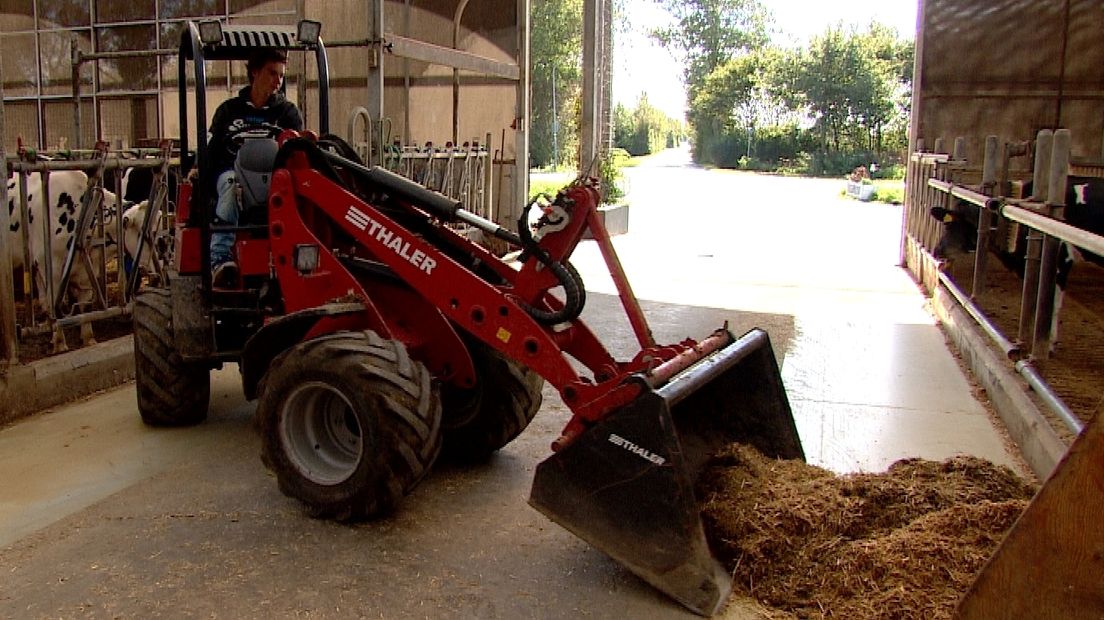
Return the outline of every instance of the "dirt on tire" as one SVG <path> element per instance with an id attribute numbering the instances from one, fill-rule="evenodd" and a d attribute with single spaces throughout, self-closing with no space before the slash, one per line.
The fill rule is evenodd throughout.
<path id="1" fill-rule="evenodd" d="M 175 346 L 172 319 L 172 296 L 168 289 L 148 287 L 136 298 L 133 315 L 136 389 L 139 412 L 144 422 L 152 426 L 184 426 L 198 424 L 206 419 L 210 400 L 210 370 L 205 364 L 183 361 Z"/>
<path id="2" fill-rule="evenodd" d="M 475 406 L 475 411 L 461 424 L 445 429 L 443 453 L 447 459 L 460 463 L 475 463 L 485 461 L 496 451 L 507 445 L 521 434 L 537 414 L 541 406 L 544 381 L 538 374 L 527 367 L 511 360 L 482 343 L 469 338 L 468 345 L 476 366 L 479 383 L 477 396 L 467 398 L 468 406 Z"/>

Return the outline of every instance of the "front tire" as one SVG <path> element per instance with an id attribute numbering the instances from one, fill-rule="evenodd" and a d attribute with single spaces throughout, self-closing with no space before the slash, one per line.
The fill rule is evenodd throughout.
<path id="1" fill-rule="evenodd" d="M 400 500 L 426 475 L 440 451 L 441 406 L 436 386 L 424 365 L 411 359 L 402 343 L 382 338 L 372 332 L 341 332 L 299 343 L 275 358 L 261 385 L 258 409 L 263 448 L 262 460 L 275 472 L 281 492 L 302 502 L 312 516 L 345 521 L 382 516 L 392 512 Z"/>
<path id="2" fill-rule="evenodd" d="M 463 421 L 445 429 L 444 450 L 448 459 L 469 463 L 486 461 L 495 452 L 508 444 L 520 435 L 536 415 L 542 403 L 543 379 L 529 368 L 507 358 L 496 350 L 472 338 L 467 338 L 468 347 L 475 365 L 478 381 L 475 394 L 465 393 L 462 399 L 458 393 L 456 400 L 465 402 L 459 407 L 465 410 L 459 418 Z"/>
<path id="3" fill-rule="evenodd" d="M 181 358 L 175 347 L 172 319 L 172 298 L 169 289 L 149 287 L 134 300 L 133 329 L 137 401 L 140 414 L 145 423 L 152 426 L 185 426 L 198 424 L 207 418 L 210 394 L 210 370 L 205 364 L 186 362 Z"/>

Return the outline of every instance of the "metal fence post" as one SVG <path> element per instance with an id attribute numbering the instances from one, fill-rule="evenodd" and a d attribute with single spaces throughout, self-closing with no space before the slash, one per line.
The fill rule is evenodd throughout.
<path id="1" fill-rule="evenodd" d="M 14 283 L 10 266 L 12 265 L 11 245 L 5 242 L 0 244 L 0 370 L 4 370 L 7 366 L 18 362 L 18 347 L 16 335 L 16 319 L 14 299 Z M 3 76 L 0 69 L 0 162 L 5 176 L 0 184 L 0 204 L 7 204 L 11 198 L 8 194 L 8 176 L 11 172 L 7 164 L 5 148 L 6 136 L 4 131 Z M 8 235 L 11 215 L 7 209 L 0 208 L 0 234 Z M 30 267 L 25 265 L 25 270 Z"/>
<path id="2" fill-rule="evenodd" d="M 915 153 L 909 157 L 906 175 L 906 204 L 908 208 L 906 211 L 906 219 L 907 233 L 916 239 L 918 236 L 918 227 L 919 221 L 916 215 L 919 208 L 918 204 L 919 200 L 917 191 L 919 179 L 919 155 Z"/>
<path id="3" fill-rule="evenodd" d="M 987 263 L 990 241 L 990 233 L 992 214 L 988 206 L 979 206 L 978 211 L 977 237 L 971 297 L 976 298 L 985 291 Z M 991 135 L 986 137 L 981 192 L 989 196 L 994 195 L 999 159 L 999 141 L 997 136 Z"/>
<path id="4" fill-rule="evenodd" d="M 923 196 L 922 204 L 924 212 L 929 212 L 932 207 L 938 205 L 938 194 L 926 183 L 929 179 L 935 177 L 936 162 L 930 158 L 923 161 L 921 180 Z M 924 218 L 924 233 L 922 239 L 922 246 L 931 253 L 937 243 L 939 223 L 930 217 Z"/>
<path id="5" fill-rule="evenodd" d="M 966 139 L 962 136 L 955 137 L 952 158 L 958 161 L 964 161 L 966 158 Z"/>
<path id="6" fill-rule="evenodd" d="M 1017 338 L 1020 343 L 1030 343 L 1033 335 L 1039 285 L 1039 265 L 1041 258 L 1042 234 L 1029 227 L 1026 236 L 1026 244 L 1024 274 Z M 1046 200 L 1052 154 L 1054 133 L 1050 130 L 1046 129 L 1038 131 L 1033 174 L 1032 199 L 1038 201 Z"/>
<path id="7" fill-rule="evenodd" d="M 927 183 L 929 176 L 928 164 L 929 160 L 921 155 L 917 164 L 917 171 L 916 188 L 918 208 L 917 213 L 917 231 L 916 236 L 918 244 L 922 248 L 927 249 L 930 223 L 928 218 L 921 217 L 922 213 L 929 210 L 931 205 L 929 189 Z"/>
<path id="8" fill-rule="evenodd" d="M 1045 360 L 1048 356 L 1051 343 L 1056 290 L 1055 285 L 1058 256 L 1061 240 L 1051 235 L 1046 235 L 1043 241 L 1032 347 L 1033 358 Z M 1064 207 L 1070 159 L 1071 135 L 1069 129 L 1059 129 L 1054 134 L 1054 138 L 1048 186 L 1047 214 L 1051 217 L 1059 218 Z"/>
<path id="9" fill-rule="evenodd" d="M 1038 132 L 1037 136 L 1033 172 L 1032 198 L 1037 201 L 1046 201 L 1048 194 L 1048 187 L 1054 137 L 1054 132 L 1048 129 L 1043 129 Z"/>
<path id="10" fill-rule="evenodd" d="M 932 177 L 945 182 L 949 180 L 949 162 L 946 160 L 939 161 L 934 159 L 932 165 Z M 929 217 L 932 225 L 930 229 L 930 236 L 928 242 L 928 247 L 929 251 L 933 251 L 937 247 L 943 232 L 943 228 L 942 224 Z M 951 196 L 948 194 L 929 187 L 935 205 L 948 210 L 952 209 Z"/>

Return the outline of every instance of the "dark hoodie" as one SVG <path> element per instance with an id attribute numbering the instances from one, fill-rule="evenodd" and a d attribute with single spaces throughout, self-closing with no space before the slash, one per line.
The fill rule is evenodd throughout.
<path id="1" fill-rule="evenodd" d="M 226 148 L 226 137 L 229 132 L 240 127 L 264 123 L 276 125 L 282 128 L 300 131 L 304 128 L 302 117 L 297 107 L 279 92 L 271 96 L 263 107 L 257 108 L 252 104 L 250 96 L 251 86 L 246 86 L 241 89 L 236 97 L 225 101 L 217 108 L 209 130 L 209 152 L 217 175 L 234 166 L 234 155 Z"/>

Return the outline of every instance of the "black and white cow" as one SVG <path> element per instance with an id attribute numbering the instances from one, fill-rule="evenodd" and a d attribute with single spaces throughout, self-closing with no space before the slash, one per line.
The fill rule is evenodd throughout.
<path id="1" fill-rule="evenodd" d="M 134 205 L 124 201 L 126 207 L 122 217 L 123 235 L 124 266 L 128 275 L 135 266 L 135 259 L 143 226 L 149 207 L 149 200 L 144 200 Z M 163 257 L 168 249 L 164 246 L 167 242 L 166 236 L 157 234 L 161 227 L 163 214 L 158 212 L 153 222 L 149 223 L 149 231 L 150 235 L 143 247 L 140 267 L 147 274 L 153 273 L 153 263 L 156 257 Z"/>
<path id="2" fill-rule="evenodd" d="M 29 175 L 27 183 L 28 221 L 23 224 L 19 208 L 19 188 L 15 179 L 9 179 L 8 184 L 10 225 L 7 240 L 11 249 L 12 269 L 30 271 L 40 295 L 46 292 L 45 255 L 50 255 L 53 290 L 57 290 L 61 283 L 63 266 L 70 247 L 74 244 L 82 200 L 88 185 L 88 177 L 81 171 L 53 171 L 49 178 L 49 199 L 45 200 L 40 174 Z M 103 209 L 105 244 L 101 247 L 92 247 L 90 251 L 94 264 L 99 263 L 101 255 L 109 262 L 114 260 L 118 251 L 116 236 L 118 214 L 120 205 L 112 192 L 103 190 Z M 93 280 L 82 260 L 75 260 L 64 299 L 67 309 L 78 309 L 86 307 L 94 301 Z M 31 266 L 25 265 L 22 226 L 27 226 L 30 246 Z M 90 325 L 84 324 L 81 330 L 82 341 L 86 344 L 94 342 Z M 49 232 L 43 231 L 43 219 L 49 222 Z M 38 299 L 40 307 L 48 303 Z M 46 233 L 50 239 L 44 241 Z"/>
<path id="3" fill-rule="evenodd" d="M 127 209 L 123 216 L 123 246 L 125 254 L 125 263 L 128 273 L 132 267 L 145 215 L 150 201 L 154 198 L 155 182 L 155 169 L 146 167 L 130 167 L 124 175 L 121 182 L 124 205 L 136 205 Z M 149 224 L 147 242 L 143 245 L 141 267 L 147 274 L 154 274 L 153 261 L 167 262 L 171 246 L 171 236 L 161 229 L 161 225 L 167 215 L 175 212 L 175 202 L 178 189 L 177 174 L 171 170 L 166 176 L 166 199 L 156 216 L 155 221 Z"/>
<path id="4" fill-rule="evenodd" d="M 138 203 L 149 199 L 153 197 L 155 170 L 147 167 L 131 167 L 124 173 L 122 181 L 123 198 L 125 202 Z M 176 175 L 170 172 L 167 176 L 166 186 L 168 202 L 173 203 L 176 198 L 177 184 Z"/>
<path id="5" fill-rule="evenodd" d="M 1065 214 L 1064 218 L 1066 223 L 1097 235 L 1104 235 L 1104 179 L 1072 176 L 1068 178 Z M 931 209 L 931 216 L 945 223 L 943 233 L 933 253 L 936 258 L 952 261 L 964 254 L 976 251 L 977 231 L 977 207 L 957 203 L 951 210 L 938 207 Z M 1057 346 L 1059 313 L 1071 271 L 1076 263 L 1087 261 L 1104 266 L 1104 257 L 1081 250 L 1063 242 L 1060 246 L 1056 283 L 1054 316 L 1051 329 L 1052 347 Z M 996 255 L 1005 267 L 1023 278 L 1025 269 L 1026 243 L 1026 227 L 1018 226 L 1012 243 L 1013 251 L 1003 247 Z"/>

